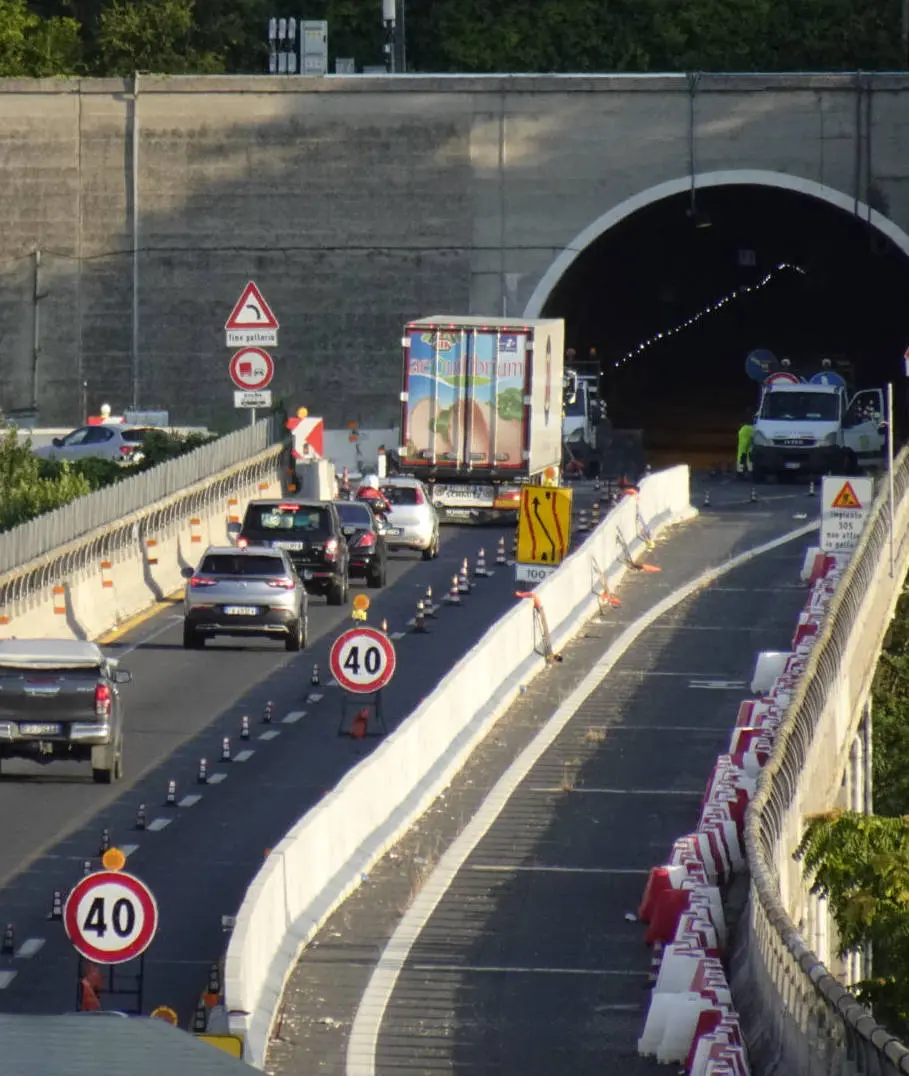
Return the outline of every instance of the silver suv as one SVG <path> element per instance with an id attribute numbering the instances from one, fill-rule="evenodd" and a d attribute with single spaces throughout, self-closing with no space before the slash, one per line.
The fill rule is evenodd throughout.
<path id="1" fill-rule="evenodd" d="M 282 549 L 219 547 L 209 547 L 196 569 L 185 569 L 183 574 L 187 581 L 184 602 L 184 649 L 200 649 L 208 638 L 216 635 L 283 636 L 287 651 L 299 651 L 306 646 L 308 631 L 308 595 L 287 554 Z"/>

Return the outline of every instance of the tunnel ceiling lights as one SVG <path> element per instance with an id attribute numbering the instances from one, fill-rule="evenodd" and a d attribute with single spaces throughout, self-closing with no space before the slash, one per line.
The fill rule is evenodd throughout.
<path id="1" fill-rule="evenodd" d="M 710 304 L 675 327 L 660 332 L 639 344 L 614 363 L 613 368 L 619 368 L 648 349 L 655 344 L 692 326 L 707 316 L 718 311 L 732 301 L 761 290 L 781 272 L 791 271 L 803 276 L 807 276 L 806 271 L 799 266 L 789 263 L 781 263 L 766 273 L 762 279 L 753 285 L 739 287 L 729 294 Z"/>

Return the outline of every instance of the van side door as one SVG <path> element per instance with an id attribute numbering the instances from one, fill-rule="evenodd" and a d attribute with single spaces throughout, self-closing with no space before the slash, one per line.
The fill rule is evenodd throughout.
<path id="1" fill-rule="evenodd" d="M 860 468 L 870 468 L 883 463 L 886 440 L 886 433 L 884 409 L 884 395 L 882 389 L 869 389 L 857 392 L 850 400 L 843 419 L 843 433 L 844 447 Z"/>

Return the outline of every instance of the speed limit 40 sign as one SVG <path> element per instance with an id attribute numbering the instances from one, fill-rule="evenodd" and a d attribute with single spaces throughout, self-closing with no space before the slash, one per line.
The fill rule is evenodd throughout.
<path id="1" fill-rule="evenodd" d="M 99 871 L 83 877 L 71 891 L 63 910 L 63 921 L 68 938 L 81 955 L 94 962 L 107 965 L 123 963 L 138 957 L 147 949 L 157 931 L 158 919 L 157 904 L 152 894 L 142 881 L 122 871 Z"/>
<path id="2" fill-rule="evenodd" d="M 329 657 L 330 671 L 339 685 L 348 692 L 364 694 L 377 692 L 387 685 L 394 675 L 396 664 L 396 654 L 392 642 L 383 632 L 367 627 L 360 627 L 346 630 L 337 638 L 332 646 Z"/>

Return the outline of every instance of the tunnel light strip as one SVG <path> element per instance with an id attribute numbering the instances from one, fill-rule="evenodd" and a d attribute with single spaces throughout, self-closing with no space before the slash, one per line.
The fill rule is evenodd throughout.
<path id="1" fill-rule="evenodd" d="M 692 326 L 706 316 L 718 311 L 730 302 L 760 290 L 772 281 L 778 273 L 789 270 L 805 277 L 806 271 L 799 266 L 785 262 L 779 264 L 765 274 L 763 278 L 755 284 L 738 288 L 729 294 L 715 301 L 673 328 L 658 333 L 639 344 L 614 363 L 613 367 L 618 368 L 645 351 L 655 344 Z"/>

